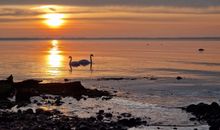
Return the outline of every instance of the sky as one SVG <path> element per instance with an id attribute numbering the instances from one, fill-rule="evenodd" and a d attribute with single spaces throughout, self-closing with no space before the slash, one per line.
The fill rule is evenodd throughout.
<path id="1" fill-rule="evenodd" d="M 0 37 L 208 37 L 216 37 L 220 36 L 220 0 L 4 0 L 0 2 Z"/>

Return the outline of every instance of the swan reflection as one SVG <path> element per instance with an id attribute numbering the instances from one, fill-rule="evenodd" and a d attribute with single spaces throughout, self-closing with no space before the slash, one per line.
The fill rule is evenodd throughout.
<path id="1" fill-rule="evenodd" d="M 62 52 L 60 51 L 58 46 L 59 42 L 56 40 L 52 40 L 51 43 L 52 46 L 49 51 L 48 59 L 48 63 L 50 68 L 49 73 L 54 74 L 58 74 L 59 72 L 59 68 L 62 67 L 62 63 L 63 57 L 60 53 Z"/>

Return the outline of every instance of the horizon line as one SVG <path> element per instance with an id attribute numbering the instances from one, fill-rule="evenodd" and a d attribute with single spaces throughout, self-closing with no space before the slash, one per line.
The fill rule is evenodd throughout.
<path id="1" fill-rule="evenodd" d="M 197 37 L 0 37 L 0 40 L 207 40 L 205 39 L 210 40 L 220 40 L 220 36 L 200 36 L 202 37 L 198 36 L 199 37 L 195 36 Z"/>

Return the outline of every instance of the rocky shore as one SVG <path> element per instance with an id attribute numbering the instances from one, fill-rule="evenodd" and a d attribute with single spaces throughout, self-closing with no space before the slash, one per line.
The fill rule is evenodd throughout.
<path id="1" fill-rule="evenodd" d="M 87 118 L 80 118 L 76 116 L 67 116 L 61 115 L 63 114 L 56 110 L 49 111 L 45 111 L 41 109 L 37 109 L 35 113 L 34 113 L 32 109 L 29 109 L 25 111 L 18 111 L 17 113 L 9 112 L 0 112 L 0 129 L 3 130 L 74 130 L 72 129 L 79 130 L 117 130 L 125 130 L 129 128 L 147 124 L 147 122 L 142 120 L 141 118 L 137 118 L 128 113 L 124 113 L 120 114 L 116 117 L 115 117 L 110 113 L 105 113 L 103 109 L 97 112 L 96 116 Z"/>
<path id="2" fill-rule="evenodd" d="M 115 95 L 107 91 L 95 89 L 90 89 L 83 86 L 80 81 L 75 82 L 55 83 L 43 83 L 40 81 L 31 79 L 18 82 L 13 82 L 13 76 L 9 76 L 6 80 L 0 80 L 0 130 L 89 130 L 125 130 L 133 127 L 146 126 L 153 126 L 160 130 L 163 125 L 158 124 L 156 125 L 151 124 L 151 117 L 141 118 L 136 116 L 129 113 L 115 113 L 106 109 L 98 109 L 94 107 L 96 114 L 85 118 L 79 117 L 76 113 L 71 115 L 66 115 L 59 111 L 58 111 L 56 107 L 61 106 L 64 102 L 61 100 L 65 97 L 71 97 L 75 98 L 78 104 L 79 100 L 84 102 L 89 98 L 101 99 L 101 101 L 110 100 L 108 99 L 114 98 Z M 220 130 L 220 105 L 214 102 L 211 104 L 198 103 L 197 105 L 193 104 L 183 108 L 183 110 L 190 113 L 195 116 L 189 119 L 191 122 L 197 121 L 202 123 L 203 125 L 205 121 L 210 126 L 210 130 Z M 37 109 L 27 109 L 23 110 L 19 109 L 30 104 L 35 105 Z M 44 105 L 41 103 L 46 103 L 46 105 L 52 106 L 56 109 L 49 109 L 47 110 L 40 107 Z M 43 101 L 43 102 L 36 100 L 29 100 L 34 96 L 40 97 Z M 101 80 L 126 80 L 122 78 L 110 78 L 108 79 L 98 79 Z M 14 96 L 16 100 L 12 101 L 8 100 L 8 97 L 12 97 Z M 175 129 L 179 129 L 170 125 L 166 126 Z M 12 111 L 13 107 L 17 109 L 17 111 Z"/>
<path id="3" fill-rule="evenodd" d="M 1 94 L 0 103 L 0 129 L 3 130 L 74 130 L 89 130 L 125 130 L 129 128 L 143 125 L 147 125 L 147 122 L 143 119 L 134 116 L 129 113 L 119 113 L 116 115 L 110 112 L 106 112 L 103 110 L 97 110 L 96 115 L 88 118 L 81 118 L 77 116 L 66 116 L 56 109 L 52 110 L 46 110 L 39 108 L 35 110 L 31 109 L 23 110 L 24 111 L 19 110 L 16 112 L 12 112 L 11 108 L 15 106 L 18 108 L 30 104 L 30 98 L 34 96 L 39 96 L 46 100 L 53 99 L 53 102 L 49 101 L 48 100 L 48 104 L 55 106 L 60 106 L 63 102 L 61 101 L 62 97 L 70 96 L 78 100 L 82 99 L 86 100 L 85 97 L 90 98 L 100 98 L 103 100 L 107 100 L 112 98 L 113 96 L 110 92 L 101 90 L 85 88 L 80 82 L 58 83 L 40 83 L 40 81 L 34 80 L 27 80 L 20 82 L 13 82 L 13 76 L 9 76 L 6 80 L 0 80 L 0 96 Z M 12 96 L 16 96 L 16 101 L 9 101 L 7 98 Z M 35 105 L 41 106 L 42 104 L 34 100 Z M 58 96 L 47 96 L 44 94 L 56 95 Z"/>

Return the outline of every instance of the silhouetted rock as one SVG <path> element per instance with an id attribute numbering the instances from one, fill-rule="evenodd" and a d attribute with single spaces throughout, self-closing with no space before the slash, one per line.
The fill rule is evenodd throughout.
<path id="1" fill-rule="evenodd" d="M 13 91 L 14 93 L 13 82 L 13 76 L 11 75 L 5 80 L 0 80 L 0 99 L 6 99 L 8 97 L 12 96 Z"/>
<path id="2" fill-rule="evenodd" d="M 67 82 L 70 80 L 66 78 L 65 77 L 64 81 Z"/>
<path id="3" fill-rule="evenodd" d="M 197 50 L 200 52 L 202 52 L 206 50 L 202 48 L 201 48 Z"/>
<path id="4" fill-rule="evenodd" d="M 41 109 L 37 109 L 35 114 L 30 108 L 29 110 L 21 112 L 16 113 L 10 112 L 4 112 L 0 111 L 0 129 L 7 130 L 12 130 L 10 129 L 17 130 L 25 129 L 32 130 L 50 130 L 54 129 L 63 130 L 69 130 L 73 129 L 80 130 L 125 130 L 132 127 L 136 127 L 141 125 L 145 125 L 148 123 L 140 118 L 130 117 L 132 118 L 126 119 L 114 120 L 110 118 L 108 122 L 103 121 L 103 120 L 98 118 L 99 115 L 96 116 L 98 117 L 80 118 L 76 116 L 66 116 L 62 115 L 59 111 L 55 110 L 49 111 L 45 111 Z M 109 113 L 104 113 L 102 114 L 106 115 Z"/>
<path id="5" fill-rule="evenodd" d="M 109 92 L 95 89 L 87 89 L 83 86 L 82 86 L 80 81 L 73 82 L 67 83 L 51 83 L 39 84 L 39 81 L 33 80 L 24 80 L 26 81 L 15 83 L 14 82 L 14 86 L 16 90 L 16 101 L 29 101 L 29 98 L 32 96 L 38 96 L 44 94 L 60 95 L 64 97 L 69 96 L 71 96 L 79 100 L 82 98 L 82 95 L 85 95 L 91 98 L 102 97 L 106 97 L 106 99 L 111 99 L 112 97 L 112 96 Z M 57 99 L 56 103 L 57 105 L 61 105 L 60 99 Z"/>
<path id="6" fill-rule="evenodd" d="M 213 103 L 209 105 L 204 103 L 200 103 L 196 105 L 194 104 L 190 105 L 185 108 L 186 111 L 191 113 L 195 116 L 198 121 L 205 121 L 209 124 L 210 128 L 210 130 L 219 130 L 220 128 L 220 107 L 218 103 L 214 102 Z"/>
<path id="7" fill-rule="evenodd" d="M 180 76 L 177 76 L 176 78 L 177 80 L 181 80 L 184 79 Z"/>

